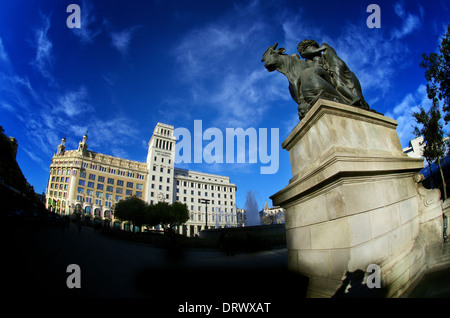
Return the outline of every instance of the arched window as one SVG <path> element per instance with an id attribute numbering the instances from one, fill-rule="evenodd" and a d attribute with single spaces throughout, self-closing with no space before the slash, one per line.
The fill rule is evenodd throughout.
<path id="1" fill-rule="evenodd" d="M 89 214 L 90 216 L 91 212 L 91 207 L 90 206 L 86 206 L 85 209 L 85 214 Z"/>
<path id="2" fill-rule="evenodd" d="M 101 212 L 100 208 L 96 208 L 94 211 L 94 216 L 101 217 Z"/>
<path id="3" fill-rule="evenodd" d="M 104 218 L 111 218 L 111 214 L 110 210 L 106 210 L 104 213 Z"/>

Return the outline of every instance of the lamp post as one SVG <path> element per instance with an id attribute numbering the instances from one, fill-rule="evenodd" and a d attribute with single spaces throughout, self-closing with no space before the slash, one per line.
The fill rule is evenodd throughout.
<path id="1" fill-rule="evenodd" d="M 208 220 L 207 209 L 208 203 L 211 201 L 208 199 L 204 199 L 202 198 L 200 203 L 202 204 L 206 204 L 205 215 L 206 213 L 206 222 L 205 229 L 207 229 L 208 224 Z"/>

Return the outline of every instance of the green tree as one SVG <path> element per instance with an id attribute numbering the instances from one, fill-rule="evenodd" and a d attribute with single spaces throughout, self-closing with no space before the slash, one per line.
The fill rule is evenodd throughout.
<path id="1" fill-rule="evenodd" d="M 187 205 L 179 202 L 176 202 L 171 205 L 165 202 L 159 202 L 155 205 L 147 205 L 146 221 L 146 225 L 150 226 L 154 226 L 160 224 L 164 229 L 168 225 L 172 228 L 179 225 L 183 224 L 188 221 L 189 217 L 189 213 Z"/>
<path id="2" fill-rule="evenodd" d="M 425 75 L 427 82 L 427 90 L 428 98 L 432 100 L 435 98 L 443 102 L 444 119 L 446 123 L 450 121 L 450 25 L 448 25 L 446 34 L 442 40 L 439 47 L 439 53 L 432 53 L 428 55 L 422 54 L 423 60 L 419 66 L 425 69 Z"/>
<path id="3" fill-rule="evenodd" d="M 141 227 L 146 224 L 147 219 L 146 215 L 147 211 L 147 203 L 141 199 L 134 196 L 118 202 L 115 208 L 115 216 L 119 219 L 123 221 L 128 221 L 132 222 L 136 226 Z"/>
<path id="4" fill-rule="evenodd" d="M 171 206 L 171 211 L 170 215 L 171 221 L 170 223 L 172 228 L 173 225 L 179 226 L 187 222 L 189 219 L 189 211 L 187 205 L 183 203 L 176 201 L 178 202 L 174 202 Z"/>
<path id="5" fill-rule="evenodd" d="M 431 163 L 437 161 L 442 179 L 443 187 L 444 199 L 447 199 L 446 190 L 446 186 L 440 160 L 445 154 L 446 148 L 443 140 L 444 134 L 442 125 L 440 121 L 441 120 L 441 116 L 438 99 L 434 96 L 432 105 L 429 111 L 427 113 L 421 105 L 419 108 L 419 112 L 414 112 L 413 115 L 417 124 L 414 128 L 414 132 L 416 136 L 423 136 L 424 139 L 423 144 L 425 145 L 423 155 L 428 163 L 430 168 L 430 177 L 431 175 Z"/>
<path id="6" fill-rule="evenodd" d="M 157 204 L 152 207 L 152 211 L 153 215 L 152 217 L 157 224 L 161 224 L 164 229 L 165 229 L 166 225 L 171 223 L 170 222 L 170 206 L 168 203 L 164 202 L 158 202 Z"/>

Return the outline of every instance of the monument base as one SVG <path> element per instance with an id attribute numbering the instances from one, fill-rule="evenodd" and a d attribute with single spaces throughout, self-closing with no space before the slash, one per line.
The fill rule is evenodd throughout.
<path id="1" fill-rule="evenodd" d="M 380 265 L 382 279 L 387 288 L 387 296 L 399 296 L 428 264 L 427 252 L 442 244 L 442 211 L 439 190 L 425 190 L 416 176 L 423 166 L 423 160 L 409 157 L 403 152 L 396 130 L 397 122 L 380 114 L 326 100 L 319 100 L 281 145 L 289 152 L 293 177 L 285 188 L 272 196 L 273 204 L 285 208 L 286 234 L 289 269 L 309 277 L 308 297 L 332 297 L 341 285 L 344 274 L 359 269 L 365 272 L 369 264 Z"/>

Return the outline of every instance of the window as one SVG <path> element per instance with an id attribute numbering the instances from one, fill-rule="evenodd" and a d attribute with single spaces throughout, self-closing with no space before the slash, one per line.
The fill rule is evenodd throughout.
<path id="1" fill-rule="evenodd" d="M 142 198 L 143 194 L 142 192 L 138 191 L 136 191 L 136 197 L 141 198 Z"/>
<path id="2" fill-rule="evenodd" d="M 80 172 L 80 178 L 86 178 L 86 172 Z"/>
<path id="3" fill-rule="evenodd" d="M 87 193 L 88 196 L 93 196 L 93 190 L 87 189 L 86 193 Z"/>
<path id="4" fill-rule="evenodd" d="M 132 196 L 132 190 L 126 190 L 126 195 L 128 196 Z"/>
<path id="5" fill-rule="evenodd" d="M 139 190 L 143 190 L 143 184 L 136 184 L 136 189 Z"/>
<path id="6" fill-rule="evenodd" d="M 103 190 L 104 185 L 102 184 L 97 184 L 97 189 L 99 190 Z"/>
<path id="7" fill-rule="evenodd" d="M 108 200 L 112 201 L 113 196 L 112 195 L 112 194 L 107 193 L 105 196 L 106 200 Z"/>
<path id="8" fill-rule="evenodd" d="M 123 186 L 124 182 L 123 180 L 117 180 L 117 186 Z"/>
<path id="9" fill-rule="evenodd" d="M 113 186 L 107 186 L 106 189 L 107 192 L 113 192 Z"/>
<path id="10" fill-rule="evenodd" d="M 83 186 L 85 186 L 85 180 L 79 180 L 78 185 Z"/>
<path id="11" fill-rule="evenodd" d="M 79 194 L 83 194 L 84 192 L 84 188 L 78 187 L 77 193 L 78 192 Z"/>
<path id="12" fill-rule="evenodd" d="M 117 188 L 116 191 L 117 194 L 123 194 L 123 189 L 121 188 Z"/>
<path id="13" fill-rule="evenodd" d="M 116 194 L 115 199 L 115 201 L 118 202 L 122 200 L 122 196 L 117 196 Z"/>
<path id="14" fill-rule="evenodd" d="M 103 183 L 105 179 L 103 176 L 98 176 L 98 182 L 102 182 Z"/>
<path id="15" fill-rule="evenodd" d="M 96 193 L 96 197 L 98 198 L 102 198 L 103 197 L 103 193 L 98 191 Z"/>
<path id="16" fill-rule="evenodd" d="M 127 187 L 129 188 L 133 188 L 133 182 L 127 182 Z"/>
<path id="17" fill-rule="evenodd" d="M 88 182 L 88 187 L 90 188 L 94 188 L 94 182 Z"/>
<path id="18" fill-rule="evenodd" d="M 93 174 L 89 174 L 89 179 L 91 180 L 95 180 L 95 175 Z"/>
<path id="19" fill-rule="evenodd" d="M 114 179 L 112 178 L 108 178 L 107 181 L 108 184 L 112 184 L 113 186 L 114 182 Z"/>

